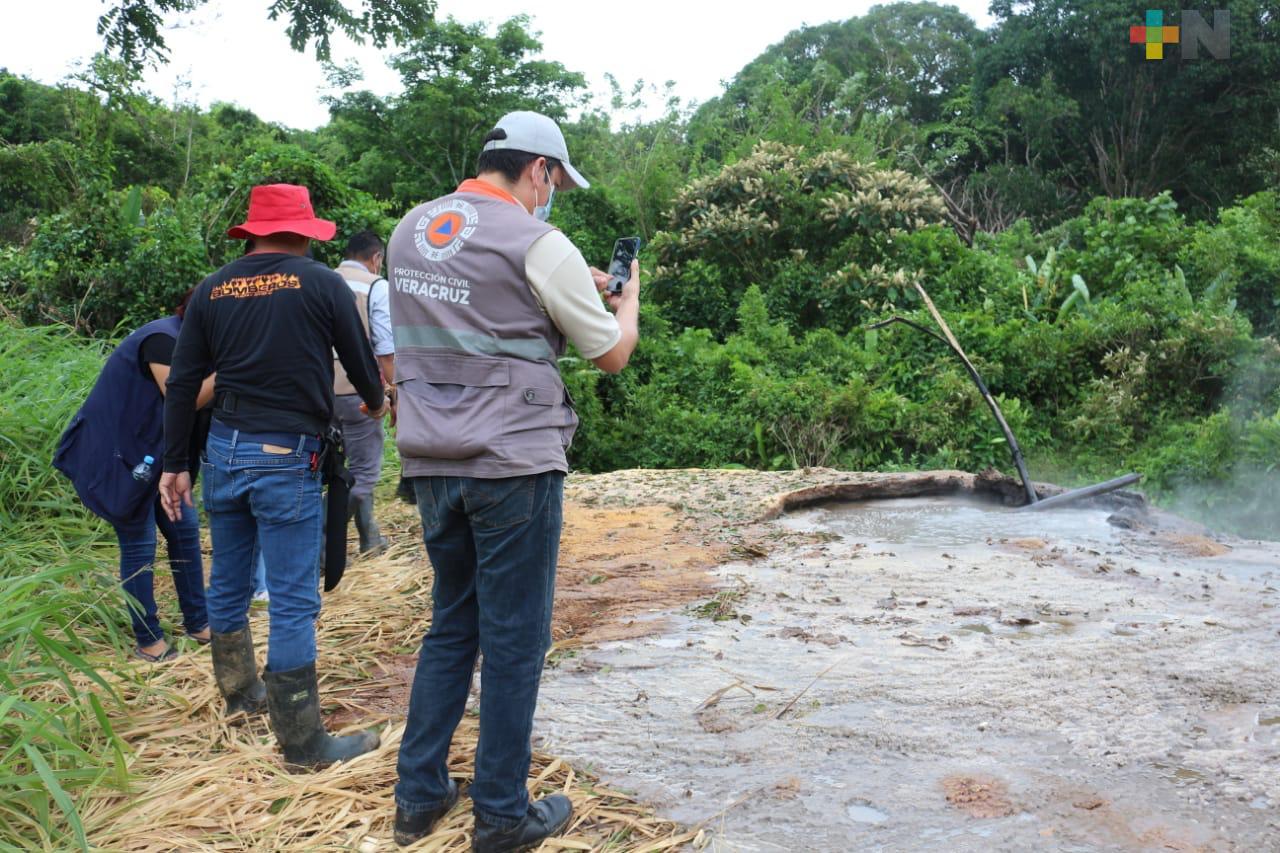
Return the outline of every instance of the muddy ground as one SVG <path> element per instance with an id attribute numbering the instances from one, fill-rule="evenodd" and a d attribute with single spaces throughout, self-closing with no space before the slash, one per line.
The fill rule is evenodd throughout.
<path id="1" fill-rule="evenodd" d="M 953 472 L 881 475 L 815 471 L 627 471 L 569 478 L 553 636 L 534 735 L 546 765 L 596 774 L 610 789 L 628 792 L 689 831 L 660 830 L 668 840 L 698 837 L 720 851 L 944 851 L 1280 851 L 1279 544 L 1234 541 L 1125 501 L 1115 506 L 1029 515 L 1002 509 L 999 499 L 1019 494 L 1009 482 Z M 387 556 L 355 562 L 343 592 L 327 600 L 320 632 L 330 727 L 386 721 L 386 747 L 369 760 L 381 776 L 363 783 L 360 826 L 334 835 L 389 850 L 389 787 L 421 630 L 429 610 L 429 574 L 412 508 L 384 500 L 378 511 L 395 545 Z M 293 812 L 263 817 L 260 802 L 281 801 L 287 777 L 243 782 L 244 837 L 281 841 L 285 828 L 307 838 Z M 573 843 L 601 850 L 653 849 L 617 817 L 619 799 L 576 828 Z M 462 806 L 430 849 L 465 849 L 469 824 Z M 233 738 L 269 769 L 272 744 L 264 726 Z M 456 743 L 455 770 L 465 782 L 471 746 Z M 170 832 L 145 845 L 126 827 L 134 849 L 161 849 Z M 205 668 L 189 676 L 214 706 Z"/>
<path id="2" fill-rule="evenodd" d="M 1280 850 L 1280 624 L 1276 612 L 1280 546 L 1219 537 L 1165 516 L 1115 507 L 1018 517 L 994 505 L 962 506 L 951 493 L 1003 489 L 962 474 L 862 475 L 814 470 L 797 472 L 624 472 L 570 480 L 553 655 L 544 684 L 537 726 L 540 746 L 655 804 L 660 815 L 713 830 L 714 846 L 723 850 Z M 870 496 L 897 498 L 886 502 L 806 505 L 817 498 Z"/>

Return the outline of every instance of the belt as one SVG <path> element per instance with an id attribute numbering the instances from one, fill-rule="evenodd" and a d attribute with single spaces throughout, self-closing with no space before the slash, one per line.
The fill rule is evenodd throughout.
<path id="1" fill-rule="evenodd" d="M 292 421 L 300 421 L 309 426 L 308 432 L 318 435 L 323 434 L 327 428 L 328 421 L 317 418 L 313 415 L 296 411 L 282 409 L 261 404 L 251 399 L 243 398 L 232 392 L 223 391 L 218 394 L 214 403 L 214 413 L 215 419 L 219 413 L 233 414 L 250 419 L 262 418 L 269 419 L 285 416 Z"/>
<path id="2" fill-rule="evenodd" d="M 220 421 L 215 416 L 210 427 L 210 435 L 237 443 L 270 444 L 284 447 L 295 448 L 300 452 L 318 453 L 323 445 L 320 436 L 297 433 L 273 432 L 251 432 L 230 427 Z"/>

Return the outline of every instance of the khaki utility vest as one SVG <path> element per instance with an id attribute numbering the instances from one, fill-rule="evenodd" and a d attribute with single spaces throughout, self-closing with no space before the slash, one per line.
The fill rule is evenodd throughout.
<path id="1" fill-rule="evenodd" d="M 530 245 L 553 227 L 534 219 L 512 198 L 477 181 L 467 181 L 456 192 L 412 209 L 398 225 L 388 245 L 391 316 L 396 354 L 396 383 L 399 387 L 397 443 L 405 476 L 461 476 L 499 478 L 568 470 L 566 455 L 578 422 L 556 366 L 566 340 L 539 305 L 525 275 L 525 258 Z"/>
<path id="2" fill-rule="evenodd" d="M 370 285 L 382 279 L 382 277 L 372 273 L 362 266 L 346 265 L 335 268 L 336 272 L 346 280 L 360 282 Z M 348 378 L 345 370 L 334 352 L 334 394 L 338 396 L 352 395 L 358 392 Z M 362 293 L 352 288 L 352 293 L 356 301 L 359 315 L 363 326 L 366 339 L 371 341 L 369 309 L 369 291 Z"/>

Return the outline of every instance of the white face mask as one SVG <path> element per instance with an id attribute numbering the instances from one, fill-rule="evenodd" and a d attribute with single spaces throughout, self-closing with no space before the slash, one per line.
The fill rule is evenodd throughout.
<path id="1" fill-rule="evenodd" d="M 555 192 L 555 188 L 553 183 L 550 169 L 544 166 L 544 171 L 546 176 L 549 193 L 545 205 L 537 205 L 537 190 L 535 185 L 535 206 L 532 214 L 536 220 L 545 222 L 548 221 L 552 208 Z"/>

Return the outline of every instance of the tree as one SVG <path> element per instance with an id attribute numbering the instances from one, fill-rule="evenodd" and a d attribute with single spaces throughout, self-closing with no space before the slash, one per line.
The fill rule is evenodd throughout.
<path id="1" fill-rule="evenodd" d="M 430 19 L 435 9 L 435 0 L 361 0 L 360 11 L 352 12 L 339 0 L 274 0 L 267 16 L 273 21 L 283 16 L 290 22 L 286 30 L 293 50 L 302 51 L 313 41 L 317 59 L 328 60 L 330 53 L 330 35 L 338 28 L 355 40 L 361 42 L 368 36 L 377 47 L 385 47 L 389 41 L 405 42 L 416 36 Z M 115 0 L 115 5 L 98 18 L 97 31 L 103 38 L 108 52 L 130 67 L 167 62 L 168 49 L 161 31 L 164 15 L 195 11 L 209 0 Z"/>
<path id="2" fill-rule="evenodd" d="M 690 132 L 696 139 L 717 125 L 729 125 L 728 137 L 754 137 L 795 144 L 812 143 L 814 133 L 838 137 L 855 135 L 868 119 L 879 117 L 901 125 L 893 136 L 901 136 L 908 126 L 939 120 L 946 102 L 972 78 L 975 51 L 986 39 L 971 19 L 954 8 L 929 2 L 906 2 L 874 7 L 864 16 L 794 31 L 740 70 L 722 97 L 707 102 L 696 117 Z M 723 156 L 728 151 L 712 149 L 713 155 Z"/>
<path id="3" fill-rule="evenodd" d="M 1027 217 L 1040 226 L 1056 223 L 1076 209 L 1082 184 L 1064 167 L 1058 142 L 1060 134 L 1078 119 L 1078 104 L 1059 90 L 1049 75 L 1034 86 L 1017 84 L 1003 79 L 989 92 L 984 105 L 979 108 L 967 83 L 944 106 L 943 119 L 923 126 L 916 142 L 902 150 L 901 159 L 930 178 L 947 202 L 949 217 L 962 237 L 971 244 L 975 231 L 998 232 Z"/>
<path id="4" fill-rule="evenodd" d="M 771 314 L 795 329 L 826 327 L 844 331 L 894 303 L 908 303 L 915 298 L 912 283 L 920 273 L 902 263 L 899 252 L 907 235 L 943 221 L 943 203 L 924 181 L 899 170 L 884 170 L 858 161 L 843 151 L 807 152 L 801 148 L 762 141 L 749 156 L 687 185 L 675 197 L 670 230 L 656 236 L 652 247 L 656 264 L 649 293 L 674 325 L 708 329 L 722 337 L 730 333 L 743 295 L 752 284 L 759 286 Z"/>
<path id="5" fill-rule="evenodd" d="M 1177 53 L 1158 61 L 1145 59 L 1141 50 L 1128 42 L 1129 25 L 1140 23 L 1134 5 L 1120 0 L 996 0 L 991 9 L 999 21 L 990 47 L 979 56 L 974 95 L 979 110 L 1008 104 L 1051 80 L 1057 92 L 1072 101 L 1081 120 L 1058 124 L 1039 148 L 1045 163 L 1059 163 L 1059 176 L 1085 194 L 1148 197 L 1168 188 L 1183 207 L 1199 214 L 1263 187 L 1264 179 L 1252 154 L 1275 140 L 1280 94 L 1273 82 L 1280 78 L 1280 17 L 1271 4 L 1254 0 L 1222 0 L 1231 17 L 1231 59 L 1183 61 Z"/>
<path id="6" fill-rule="evenodd" d="M 565 118 L 568 106 L 581 102 L 586 79 L 579 73 L 568 71 L 561 63 L 532 59 L 542 48 L 536 33 L 528 32 L 529 18 L 520 16 L 502 23 L 491 37 L 484 24 L 465 24 L 453 19 L 427 23 L 419 40 L 391 62 L 402 78 L 404 93 L 384 99 L 365 91 L 352 92 L 330 102 L 331 124 L 318 135 L 317 144 L 325 147 L 357 186 L 406 206 L 452 191 L 460 181 L 472 174 L 483 137 L 503 114 L 516 109 L 536 110 L 557 119 Z"/>
<path id="7" fill-rule="evenodd" d="M 591 191 L 600 190 L 633 230 L 647 242 L 665 223 L 668 208 L 680 187 L 687 181 L 695 160 L 685 138 L 689 111 L 674 93 L 675 84 L 669 81 L 661 90 L 640 80 L 626 93 L 610 74 L 608 80 L 612 90 L 611 106 L 614 114 L 647 112 L 647 95 L 659 95 L 666 111 L 656 119 L 614 125 L 604 111 L 596 111 L 565 127 L 566 138 L 575 163 L 592 183 Z M 575 205 L 580 195 L 576 192 L 565 197 L 566 206 Z M 618 231 L 607 237 L 606 256 Z"/>

